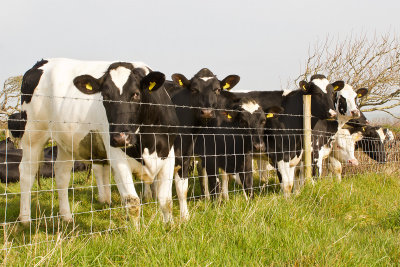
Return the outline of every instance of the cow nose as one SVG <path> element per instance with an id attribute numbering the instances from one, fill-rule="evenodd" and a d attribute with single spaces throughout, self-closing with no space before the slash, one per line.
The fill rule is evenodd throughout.
<path id="1" fill-rule="evenodd" d="M 201 109 L 201 116 L 204 118 L 211 118 L 212 116 L 212 109 Z"/>
<path id="2" fill-rule="evenodd" d="M 122 147 L 127 145 L 130 144 L 130 140 L 129 135 L 124 132 L 119 132 L 121 133 L 114 134 L 113 138 L 112 139 L 115 146 L 120 146 Z"/>
<path id="3" fill-rule="evenodd" d="M 358 166 L 359 163 L 357 159 L 351 159 L 347 162 L 352 166 Z"/>
<path id="4" fill-rule="evenodd" d="M 337 112 L 331 109 L 329 110 L 329 114 L 331 118 L 335 118 L 337 116 Z"/>
<path id="5" fill-rule="evenodd" d="M 352 110 L 351 113 L 352 117 L 355 118 L 359 118 L 360 116 L 360 111 L 358 110 Z"/>
<path id="6" fill-rule="evenodd" d="M 263 143 L 255 143 L 254 146 L 254 150 L 257 152 L 264 152 L 265 150 L 265 144 Z"/>

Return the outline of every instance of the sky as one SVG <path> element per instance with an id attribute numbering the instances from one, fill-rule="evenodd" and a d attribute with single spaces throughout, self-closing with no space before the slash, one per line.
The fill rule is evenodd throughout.
<path id="1" fill-rule="evenodd" d="M 6 78 L 22 74 L 42 58 L 62 57 L 86 60 L 133 61 L 143 61 L 153 69 L 165 73 L 168 78 L 174 73 L 181 73 L 190 78 L 203 67 L 207 67 L 221 79 L 230 74 L 237 74 L 242 78 L 235 90 L 284 90 L 288 82 L 299 75 L 308 55 L 309 48 L 322 41 L 328 36 L 343 39 L 353 34 L 381 35 L 390 31 L 400 34 L 400 0 L 369 0 L 359 1 L 347 0 L 325 1 L 303 0 L 257 1 L 251 0 L 243 1 L 229 0 L 175 1 L 77 0 L 59 1 L 53 0 L 0 1 L 0 82 L 4 82 Z"/>

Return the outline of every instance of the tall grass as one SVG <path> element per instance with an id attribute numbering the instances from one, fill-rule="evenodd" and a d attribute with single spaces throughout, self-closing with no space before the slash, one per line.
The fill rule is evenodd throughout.
<path id="1" fill-rule="evenodd" d="M 261 193 L 250 201 L 246 201 L 242 194 L 231 195 L 231 199 L 228 203 L 208 202 L 202 200 L 190 202 L 191 218 L 189 222 L 179 222 L 178 218 L 172 225 L 164 225 L 161 221 L 161 216 L 155 204 L 144 205 L 142 219 L 139 230 L 131 226 L 125 219 L 122 211 L 116 210 L 112 216 L 113 226 L 123 227 L 118 230 L 88 235 L 83 235 L 99 229 L 107 229 L 110 214 L 94 216 L 79 215 L 74 226 L 60 223 L 55 219 L 39 220 L 41 224 L 25 228 L 17 224 L 13 228 L 2 232 L 8 234 L 6 240 L 14 246 L 22 242 L 22 237 L 31 239 L 32 246 L 16 247 L 2 251 L 0 258 L 4 264 L 13 265 L 126 265 L 277 265 L 400 265 L 400 181 L 397 175 L 364 174 L 345 178 L 341 184 L 325 178 L 314 185 L 306 185 L 299 195 L 294 195 L 287 199 L 276 193 Z M 91 205 L 92 193 L 87 191 L 82 194 L 75 193 L 82 206 Z M 15 204 L 7 203 L 11 219 L 18 215 L 18 200 Z M 43 209 L 50 209 L 51 200 L 43 196 L 40 200 L 42 209 L 39 214 L 46 214 Z M 174 203 L 174 215 L 178 216 L 178 204 Z M 113 199 L 118 202 L 118 194 L 113 189 Z M 12 191 L 17 189 L 11 186 L 6 189 Z M 53 214 L 59 209 L 53 208 Z M 75 212 L 80 208 L 75 206 Z M 97 229 L 90 229 L 91 225 Z M 0 214 L 5 214 L 3 209 Z"/>

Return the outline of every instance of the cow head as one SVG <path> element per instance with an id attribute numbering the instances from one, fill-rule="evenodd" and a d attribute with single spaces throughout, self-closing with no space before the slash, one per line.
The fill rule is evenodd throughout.
<path id="1" fill-rule="evenodd" d="M 190 91 L 191 95 L 188 105 L 192 107 L 196 107 L 199 108 L 195 110 L 195 115 L 198 120 L 203 121 L 208 119 L 215 118 L 216 115 L 214 109 L 219 107 L 218 98 L 222 90 L 229 90 L 233 88 L 239 81 L 240 77 L 236 75 L 230 75 L 221 81 L 207 68 L 203 68 L 191 79 L 189 80 L 182 74 L 177 73 L 172 75 L 172 79 L 176 85 L 183 87 Z"/>
<path id="2" fill-rule="evenodd" d="M 334 140 L 334 145 L 333 149 L 334 157 L 342 163 L 347 164 L 354 166 L 357 166 L 359 162 L 355 157 L 355 143 L 362 139 L 362 134 L 360 131 L 352 132 L 352 133 L 347 129 L 341 129 L 338 133 L 335 142 Z"/>
<path id="3" fill-rule="evenodd" d="M 103 100 L 103 104 L 105 108 L 109 125 L 110 139 L 110 145 L 114 147 L 120 147 L 132 145 L 136 143 L 136 138 L 134 133 L 139 130 L 139 110 L 143 92 L 145 90 L 153 92 L 160 88 L 163 84 L 165 80 L 165 75 L 159 72 L 151 72 L 146 75 L 146 71 L 141 68 L 134 68 L 131 63 L 118 62 L 111 64 L 103 76 L 97 79 L 89 75 L 82 75 L 75 78 L 74 81 L 75 86 L 82 92 L 86 94 L 92 94 L 101 93 Z"/>
<path id="4" fill-rule="evenodd" d="M 332 84 L 335 92 L 334 97 L 334 101 L 335 109 L 338 113 L 339 120 L 345 120 L 356 119 L 360 117 L 361 113 L 356 103 L 356 98 L 360 98 L 364 96 L 368 93 L 368 89 L 364 88 L 360 88 L 355 92 L 350 85 L 346 84 L 342 87 L 343 81 L 337 81 Z"/>
<path id="5" fill-rule="evenodd" d="M 384 133 L 383 128 L 379 126 L 372 127 L 368 125 L 361 127 L 362 136 L 363 136 L 362 140 L 356 143 L 356 149 L 360 147 L 362 148 L 363 152 L 367 154 L 371 158 L 379 163 L 384 163 L 387 161 L 386 156 L 386 152 L 385 148 L 384 143 L 386 137 Z"/>
<path id="6" fill-rule="evenodd" d="M 311 111 L 312 115 L 320 119 L 331 119 L 337 116 L 333 102 L 334 90 L 333 86 L 329 82 L 324 75 L 317 74 L 312 76 L 310 82 L 302 81 L 299 83 L 300 87 L 304 94 L 311 95 L 311 104 L 312 102 Z M 336 84 L 339 86 L 338 91 L 344 87 L 344 83 L 340 84 Z"/>

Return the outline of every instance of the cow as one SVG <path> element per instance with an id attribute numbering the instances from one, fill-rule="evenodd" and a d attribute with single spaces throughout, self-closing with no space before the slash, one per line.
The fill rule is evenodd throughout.
<path id="1" fill-rule="evenodd" d="M 335 92 L 334 99 L 335 110 L 338 114 L 337 119 L 332 121 L 320 120 L 314 125 L 312 132 L 312 144 L 313 148 L 312 153 L 312 158 L 314 163 L 313 174 L 319 177 L 322 175 L 323 160 L 329 156 L 332 151 L 333 145 L 333 141 L 337 138 L 338 134 L 344 134 L 340 131 L 347 122 L 352 119 L 356 119 L 360 117 L 361 113 L 356 104 L 356 99 L 363 97 L 369 92 L 366 88 L 360 88 L 355 92 L 351 86 L 341 81 L 337 81 L 332 84 Z M 347 163 L 355 166 L 358 162 L 354 157 L 350 157 Z"/>
<path id="2" fill-rule="evenodd" d="M 168 92 L 171 92 L 171 99 L 176 108 L 176 112 L 179 121 L 178 134 L 174 144 L 176 160 L 175 167 L 176 172 L 174 177 L 180 208 L 180 217 L 184 220 L 189 219 L 189 212 L 187 206 L 188 179 L 189 173 L 190 161 L 193 156 L 193 150 L 197 134 L 202 128 L 215 123 L 219 123 L 216 116 L 215 109 L 224 108 L 221 93 L 224 90 L 230 90 L 239 82 L 240 78 L 238 75 L 229 75 L 220 81 L 215 74 L 207 68 L 204 68 L 199 71 L 189 80 L 182 74 L 178 73 L 172 74 L 172 83 L 167 83 Z M 151 199 L 151 189 L 146 185 L 145 196 Z"/>
<path id="3" fill-rule="evenodd" d="M 156 95 L 161 92 L 163 101 L 169 99 L 163 85 L 165 78 L 164 74 L 153 71 L 143 63 L 91 61 L 83 61 L 61 58 L 41 60 L 24 74 L 21 89 L 21 122 L 19 127 L 23 129 L 20 133 L 23 156 L 19 167 L 20 175 L 21 199 L 19 220 L 25 224 L 30 222 L 30 193 L 42 154 L 42 150 L 47 141 L 51 138 L 59 145 L 55 169 L 56 184 L 59 197 L 60 215 L 63 220 L 69 221 L 73 220 L 68 200 L 68 187 L 72 165 L 71 159 L 92 162 L 101 167 L 93 169 L 98 183 L 109 186 L 108 173 L 111 166 L 122 201 L 133 218 L 138 218 L 140 211 L 140 202 L 132 180 L 132 172 L 145 182 L 152 183 L 154 176 L 149 169 L 137 161 L 127 156 L 121 148 L 136 144 L 140 121 L 139 116 L 143 95 Z M 172 216 L 170 209 L 162 208 L 165 220 L 170 220 Z M 103 195 L 98 197 L 101 202 L 110 202 L 111 198 Z M 170 208 L 169 198 L 162 202 Z M 170 156 L 173 158 L 173 148 Z"/>

